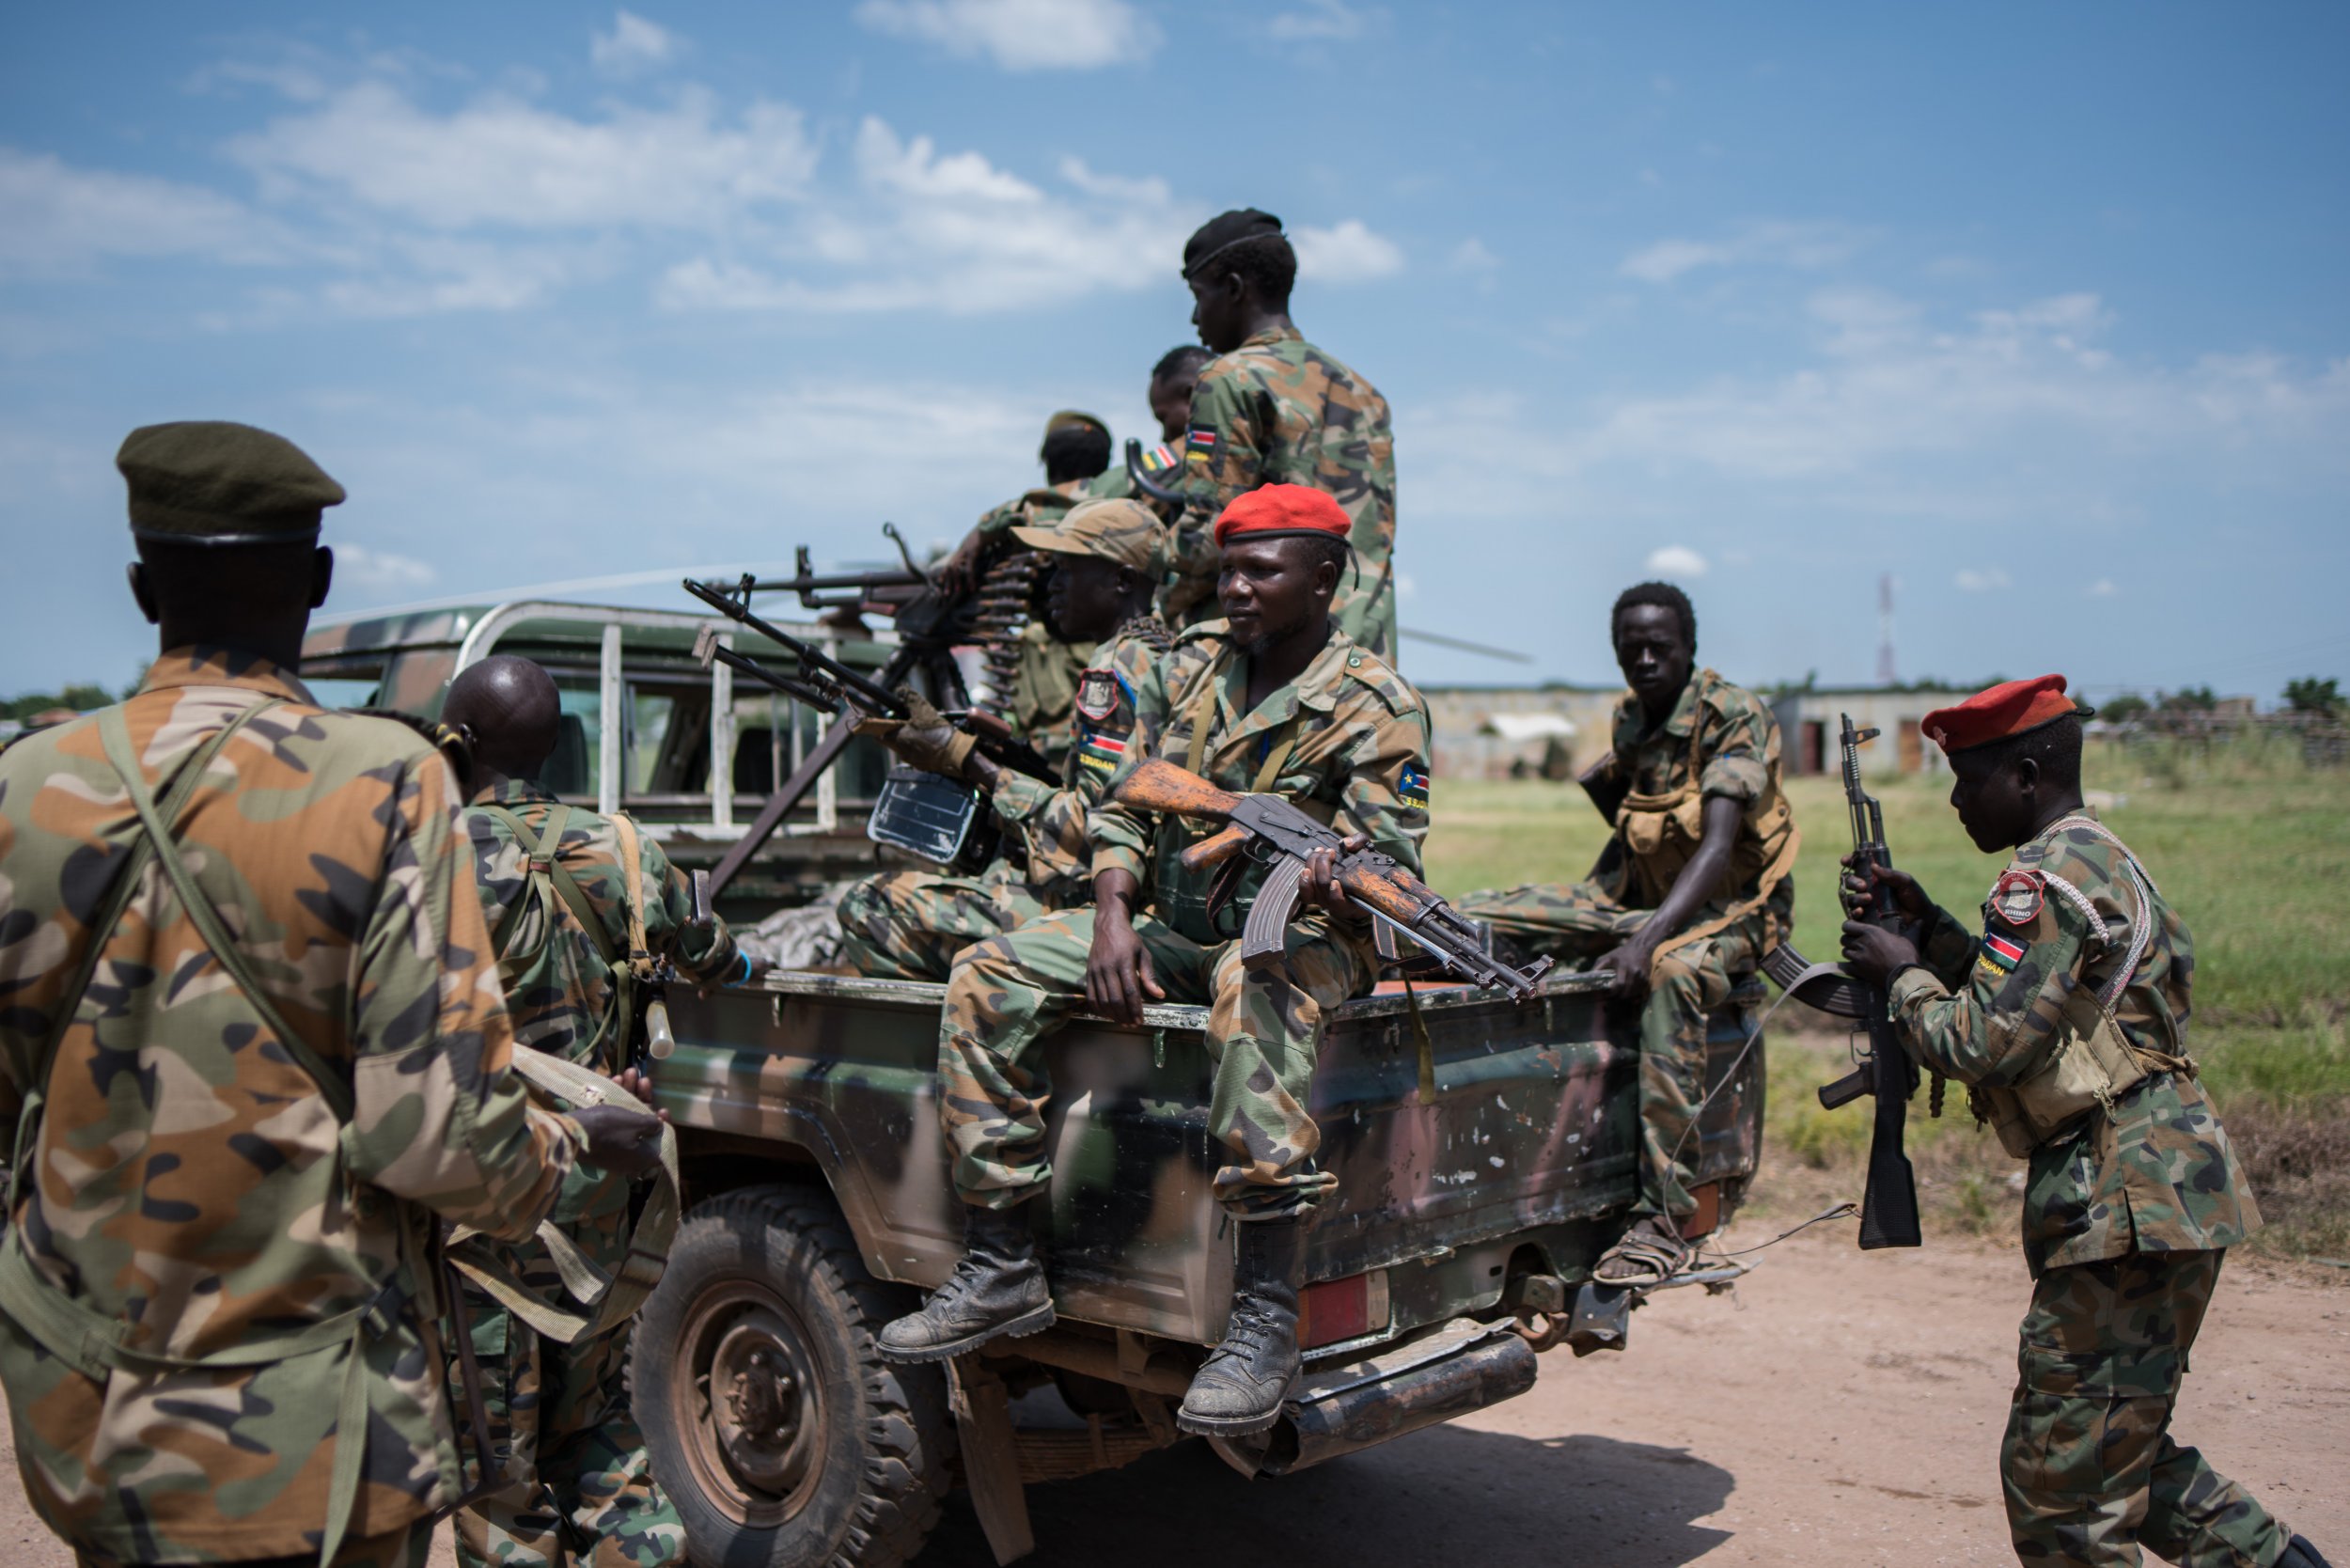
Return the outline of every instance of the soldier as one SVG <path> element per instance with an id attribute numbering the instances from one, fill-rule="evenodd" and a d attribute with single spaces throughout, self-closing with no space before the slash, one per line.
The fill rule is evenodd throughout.
<path id="1" fill-rule="evenodd" d="M 1180 447 L 1187 429 L 1192 394 L 1200 371 L 1214 357 L 1203 347 L 1191 343 L 1172 349 L 1154 365 L 1147 386 L 1147 402 L 1161 431 L 1162 444 L 1143 453 L 1141 461 L 1146 475 L 1163 485 L 1174 482 L 1173 471 L 1180 463 Z M 1134 485 L 1123 463 L 1115 463 L 1088 485 L 1091 495 L 1122 498 L 1136 495 Z"/>
<path id="2" fill-rule="evenodd" d="M 533 661 L 499 654 L 470 667 L 453 682 L 442 713 L 472 745 L 475 793 L 463 818 L 480 897 L 518 1043 L 612 1075 L 627 1067 L 645 971 L 659 957 L 701 984 L 744 983 L 760 970 L 718 919 L 696 920 L 687 882 L 635 823 L 561 804 L 536 781 L 559 735 L 560 706 L 556 682 Z M 602 1568 L 648 1567 L 683 1560 L 682 1525 L 654 1481 L 624 1386 L 628 1326 L 569 1344 L 540 1335 L 475 1286 L 466 1287 L 474 1343 L 485 1374 L 485 1418 L 507 1466 L 505 1486 L 470 1503 L 455 1520 L 460 1561 L 513 1568 L 576 1560 Z M 568 1180 L 551 1217 L 594 1264 L 615 1275 L 630 1261 L 632 1184 L 600 1171 Z M 553 1296 L 562 1278 L 541 1245 L 508 1248 L 508 1270 L 526 1287 Z"/>
<path id="3" fill-rule="evenodd" d="M 160 633 L 161 655 L 127 701 L 18 742 L 0 764 L 0 1117 L 18 1129 L 0 1266 L 0 1359 L 23 1482 L 37 1511 L 87 1564 L 262 1560 L 417 1565 L 457 1477 L 431 1242 L 439 1219 L 520 1239 L 546 1214 L 577 1159 L 633 1173 L 653 1160 L 652 1119 L 615 1105 L 557 1117 L 530 1106 L 509 1067 L 512 1039 L 456 823 L 461 798 L 447 760 L 411 729 L 388 719 L 322 711 L 294 675 L 309 611 L 326 597 L 334 558 L 317 543 L 322 511 L 345 492 L 287 440 L 240 424 L 185 422 L 133 431 L 118 452 L 138 553 L 130 588 Z"/>
<path id="4" fill-rule="evenodd" d="M 1846 966 L 1887 991 L 1901 1040 L 1928 1069 L 1969 1085 L 1971 1105 L 2029 1165 L 2021 1229 L 2034 1293 L 2021 1329 L 2018 1379 L 2002 1451 L 2003 1486 L 2015 1552 L 2025 1564 L 2135 1564 L 2141 1546 L 2182 1565 L 2323 1565 L 2318 1552 L 2167 1432 L 2183 1374 L 2227 1249 L 2261 1224 L 2229 1138 L 2198 1083 L 2185 1040 L 2193 958 L 2188 930 L 2135 855 L 2084 806 L 2078 783 L 2083 718 L 2060 674 L 1996 685 L 1922 721 L 1952 764 L 1951 805 L 1979 850 L 2013 854 L 1983 903 L 1981 933 L 1932 902 L 1913 877 L 1877 866 L 1845 875 L 1846 906 L 1859 910 L 1878 886 L 1892 890 L 1902 930 L 1850 920 L 1842 930 Z"/>
<path id="5" fill-rule="evenodd" d="M 1196 301 L 1192 319 L 1203 343 L 1220 356 L 1200 372 L 1193 395 L 1185 442 L 1183 485 L 1190 498 L 1177 525 L 1176 563 L 1163 612 L 1171 625 L 1183 626 L 1213 614 L 1219 557 L 1211 532 L 1221 512 L 1237 495 L 1266 483 L 1300 483 L 1333 494 L 1349 516 L 1352 554 L 1331 612 L 1351 640 L 1391 666 L 1397 657 L 1393 571 L 1396 489 L 1387 403 L 1363 377 L 1302 337 L 1288 312 L 1297 262 L 1277 218 L 1252 209 L 1226 212 L 1200 228 L 1184 247 L 1183 274 Z"/>
<path id="6" fill-rule="evenodd" d="M 1324 1013 L 1372 986 L 1377 965 L 1367 920 L 1334 886 L 1329 855 L 1317 855 L 1303 887 L 1309 910 L 1289 928 L 1284 965 L 1252 973 L 1215 927 L 1206 898 L 1212 872 L 1184 873 L 1178 854 L 1206 830 L 1177 818 L 1152 822 L 1105 797 L 1089 819 L 1096 905 L 1050 915 L 964 951 L 949 980 L 940 1044 L 941 1110 L 965 1226 L 966 1253 L 950 1278 L 916 1311 L 883 1329 L 883 1354 L 906 1361 L 940 1360 L 1051 1325 L 1055 1311 L 1031 1235 L 1029 1201 L 1049 1188 L 1044 1117 L 1051 1094 L 1039 1043 L 1071 1010 L 1087 1003 L 1116 1020 L 1139 1024 L 1146 1001 L 1167 996 L 1211 1005 L 1206 1044 L 1214 1063 L 1210 1128 L 1230 1152 L 1214 1184 L 1239 1234 L 1234 1297 L 1225 1339 L 1195 1376 L 1178 1419 L 1191 1433 L 1245 1434 L 1270 1426 L 1298 1375 L 1296 1319 L 1305 1220 L 1335 1181 L 1313 1164 L 1320 1136 L 1307 1109 Z M 1427 823 L 1427 709 L 1417 692 L 1334 624 L 1329 604 L 1342 573 L 1350 518 L 1324 492 L 1273 484 L 1238 496 L 1218 522 L 1224 619 L 1193 628 L 1144 682 L 1123 770 L 1153 756 L 1174 759 L 1228 789 L 1277 794 L 1304 805 L 1416 870 Z M 1241 886 L 1242 914 L 1260 873 Z"/>
<path id="7" fill-rule="evenodd" d="M 882 873 L 847 888 L 837 908 L 845 937 L 841 957 L 862 975 L 942 981 L 961 949 L 1051 911 L 1081 904 L 1091 899 L 1085 816 L 1120 760 L 1135 721 L 1135 698 L 1170 639 L 1150 609 L 1164 567 L 1166 528 L 1145 505 L 1130 499 L 1081 502 L 1058 526 L 1015 528 L 1020 542 L 1053 555 L 1056 565 L 1047 589 L 1052 621 L 1078 642 L 1100 647 L 1095 661 L 1074 683 L 1072 729 L 1060 789 L 998 765 L 972 748 L 970 737 L 944 723 L 878 721 L 884 744 L 910 765 L 963 779 L 986 793 L 995 820 L 1019 852 L 1017 860 L 1000 858 L 976 878 L 904 870 Z"/>
<path id="8" fill-rule="evenodd" d="M 1668 584 L 1644 583 L 1624 591 L 1615 604 L 1611 622 L 1615 653 L 1629 689 L 1615 710 L 1611 751 L 1583 779 L 1614 831 L 1585 882 L 1569 886 L 1544 883 L 1469 895 L 1457 905 L 1512 946 L 1612 971 L 1615 996 L 1644 999 L 1638 1034 L 1642 1150 L 1634 1224 L 1596 1265 L 1596 1278 L 1612 1285 L 1653 1286 L 1681 1269 L 1690 1257 L 1688 1239 L 1708 1227 L 1693 1186 L 1698 1161 L 1693 1118 L 1705 1091 L 1707 1017 L 1786 932 L 1792 919 L 1794 863 L 1799 839 L 1780 787 L 1779 739 L 1772 712 L 1758 697 L 1695 665 L 1696 616 L 1684 593 Z"/>

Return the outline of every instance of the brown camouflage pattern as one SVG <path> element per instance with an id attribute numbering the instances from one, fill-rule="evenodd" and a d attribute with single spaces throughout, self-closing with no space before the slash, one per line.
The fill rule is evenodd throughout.
<path id="1" fill-rule="evenodd" d="M 1214 587 L 1220 563 L 1212 527 L 1226 506 L 1246 492 L 1272 483 L 1300 484 L 1330 494 L 1348 513 L 1353 557 L 1332 604 L 1332 617 L 1357 644 L 1392 664 L 1397 657 L 1396 602 L 1392 559 L 1396 527 L 1396 479 L 1388 404 L 1367 380 L 1289 327 L 1261 332 L 1203 368 L 1193 393 L 1183 484 L 1187 497 L 1173 541 L 1174 568 L 1161 611 L 1171 625 L 1185 626 L 1218 614 Z"/>
<path id="2" fill-rule="evenodd" d="M 1898 974 L 1889 987 L 1892 1013 L 1911 1049 L 1930 1067 L 1965 1084 L 2012 1085 L 2044 1067 L 2059 1043 L 2060 1010 L 2081 984 L 2102 984 L 2133 944 L 2135 920 L 2148 922 L 2146 949 L 2112 1009 L 2115 1022 L 2135 1046 L 2183 1056 L 2193 964 L 2189 930 L 2150 881 L 2154 910 L 2141 917 L 2135 894 L 2122 883 L 2122 852 L 2089 828 L 2060 826 L 2017 849 L 2013 868 L 2064 882 L 2094 909 L 2103 935 L 2067 897 L 2050 890 L 2028 926 L 2011 925 L 1985 902 L 1982 932 L 2009 938 L 2026 949 L 2012 971 L 1984 959 L 1983 938 L 1937 907 L 1919 948 L 1926 965 Z M 2201 1086 L 2188 1074 L 2158 1071 L 2121 1096 L 2113 1117 L 2097 1112 L 2040 1146 L 2029 1158 L 2021 1224 L 2026 1255 L 2033 1272 L 2146 1251 L 2216 1250 L 2243 1240 L 2260 1226 L 2259 1214 L 2232 1145 Z"/>
<path id="3" fill-rule="evenodd" d="M 1611 719 L 1611 750 L 1594 775 L 1594 781 L 1614 784 L 1639 794 L 1664 795 L 1694 783 L 1700 796 L 1736 800 L 1744 808 L 1726 903 L 1752 894 L 1771 853 L 1760 830 L 1760 816 L 1780 797 L 1781 740 L 1773 710 L 1756 695 L 1727 681 L 1709 668 L 1695 671 L 1664 724 L 1650 729 L 1643 704 L 1629 691 L 1619 700 Z M 1653 908 L 1670 888 L 1677 867 L 1668 860 L 1645 865 L 1626 843 L 1620 812 L 1618 828 L 1592 876 L 1615 900 Z M 1691 768 L 1693 726 L 1696 729 L 1695 768 Z M 1775 934 L 1785 934 L 1783 914 Z"/>
<path id="4" fill-rule="evenodd" d="M 838 961 L 861 976 L 944 982 L 958 954 L 974 943 L 1009 931 L 1045 913 L 1050 906 L 1032 890 L 1022 869 L 999 859 L 974 878 L 914 870 L 889 871 L 861 880 L 841 892 L 836 913 L 843 933 Z"/>
<path id="5" fill-rule="evenodd" d="M 320 1321 L 369 1302 L 400 1271 L 402 1200 L 498 1236 L 528 1235 L 572 1165 L 577 1128 L 528 1106 L 508 1067 L 513 1042 L 456 822 L 459 802 L 444 760 L 403 725 L 319 710 L 291 674 L 253 655 L 183 648 L 163 655 L 123 710 L 134 749 L 159 794 L 196 746 L 240 710 L 276 697 L 217 757 L 177 824 L 188 858 L 277 1009 L 328 1063 L 347 1066 L 358 1110 L 347 1128 L 220 966 L 154 866 L 111 933 L 86 927 L 137 829 L 91 716 L 25 739 L 0 759 L 0 1115 L 14 1122 L 41 1042 L 82 953 L 97 939 L 104 953 L 48 1074 L 46 1117 L 11 1221 L 36 1267 L 96 1312 L 137 1321 L 136 1345 L 192 1358 L 232 1348 L 254 1333 Z M 114 1372 L 100 1384 L 55 1360 L 0 1318 L 0 1355 L 24 1485 L 42 1519 L 80 1550 L 142 1561 L 316 1552 L 335 1455 L 342 1348 L 259 1367 Z M 352 1536 L 392 1534 L 446 1501 L 456 1475 L 438 1332 L 400 1311 L 366 1345 L 371 1421 Z"/>

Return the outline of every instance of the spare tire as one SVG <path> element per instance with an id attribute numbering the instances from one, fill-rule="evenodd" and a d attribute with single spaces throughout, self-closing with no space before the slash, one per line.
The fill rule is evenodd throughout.
<path id="1" fill-rule="evenodd" d="M 638 1317 L 630 1356 L 630 1391 L 655 1475 L 683 1521 L 689 1560 L 699 1568 L 895 1568 L 916 1556 L 939 1519 L 955 1434 L 942 1368 L 898 1366 L 881 1358 L 873 1339 L 880 1325 L 915 1304 L 915 1293 L 873 1280 L 830 1197 L 803 1187 L 768 1186 L 735 1190 L 697 1206 L 680 1229 L 664 1278 Z"/>

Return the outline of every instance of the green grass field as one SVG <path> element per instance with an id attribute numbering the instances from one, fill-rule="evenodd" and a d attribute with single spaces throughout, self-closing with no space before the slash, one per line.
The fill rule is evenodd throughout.
<path id="1" fill-rule="evenodd" d="M 2270 1254 L 2350 1257 L 2350 771 L 2307 769 L 2290 746 L 2246 744 L 2215 747 L 2168 744 L 2092 746 L 2086 778 L 2107 823 L 2132 846 L 2194 933 L 2196 964 L 2190 1044 L 2253 1177 L 2271 1227 L 2258 1244 Z M 1536 880 L 1574 881 L 1589 870 L 1606 830 L 1577 787 L 1539 781 L 1439 781 L 1428 855 L 1431 883 L 1448 895 Z M 1825 1033 L 1779 1030 L 1772 1048 L 1763 1206 L 1775 1213 L 1857 1191 L 1856 1167 L 1869 1135 L 1865 1105 L 1820 1112 L 1810 1090 L 1843 1070 L 1844 1041 Z M 1928 1207 L 1946 1222 L 1992 1233 L 2013 1230 L 2015 1202 L 2007 1179 L 2020 1168 L 1975 1128 L 1955 1093 L 1941 1122 L 1925 1120 L 1923 1094 L 1916 1101 L 1913 1146 Z M 2006 859 L 1975 852 L 1946 802 L 1947 777 L 1877 781 L 1894 861 L 1920 878 L 1938 901 L 1968 920 Z M 1835 864 L 1850 844 L 1841 792 L 1833 776 L 1792 779 L 1788 787 L 1806 842 L 1797 870 L 1796 947 L 1816 961 L 1836 949 Z"/>

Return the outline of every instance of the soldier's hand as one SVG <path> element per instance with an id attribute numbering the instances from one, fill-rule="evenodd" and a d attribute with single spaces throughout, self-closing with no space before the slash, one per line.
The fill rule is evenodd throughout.
<path id="1" fill-rule="evenodd" d="M 908 705 L 907 717 L 892 730 L 878 735 L 883 745 L 909 766 L 951 777 L 960 776 L 976 745 L 976 738 L 948 720 L 925 698 L 909 688 L 899 693 Z"/>
<path id="2" fill-rule="evenodd" d="M 976 584 L 978 563 L 982 542 L 980 534 L 974 528 L 951 554 L 931 570 L 933 580 L 942 593 L 950 598 L 960 597 L 969 592 Z"/>
<path id="3" fill-rule="evenodd" d="M 1597 961 L 1593 969 L 1607 970 L 1613 975 L 1608 996 L 1632 1000 L 1645 996 L 1651 986 L 1651 973 L 1655 945 L 1636 934 Z"/>
<path id="4" fill-rule="evenodd" d="M 1932 915 L 1933 903 L 1920 884 L 1908 873 L 1870 861 L 1857 864 L 1850 853 L 1841 859 L 1843 870 L 1839 885 L 1840 898 L 1847 914 L 1857 917 L 1868 911 L 1877 887 L 1889 889 L 1900 916 L 1913 926 L 1921 925 Z"/>
<path id="5" fill-rule="evenodd" d="M 1299 885 L 1301 899 L 1307 904 L 1322 907 L 1358 924 L 1365 917 L 1346 893 L 1337 879 L 1337 867 L 1340 855 L 1357 854 L 1370 846 L 1369 835 L 1357 833 L 1346 837 L 1338 850 L 1326 848 L 1311 851 L 1306 860 L 1305 874 Z"/>
<path id="6" fill-rule="evenodd" d="M 1869 983 L 1881 987 L 1895 969 L 1919 963 L 1918 949 L 1908 938 L 1882 927 L 1858 920 L 1847 920 L 1842 927 L 1841 947 L 1845 966 L 1854 976 Z"/>
<path id="7" fill-rule="evenodd" d="M 586 1163 L 633 1178 L 647 1173 L 658 1164 L 660 1152 L 660 1128 L 666 1116 L 650 1117 L 618 1105 L 581 1107 L 570 1113 L 586 1136 L 586 1147 L 580 1156 Z"/>
<path id="8" fill-rule="evenodd" d="M 614 1081 L 641 1103 L 650 1106 L 653 1100 L 653 1086 L 650 1073 L 635 1067 L 628 1067 L 615 1076 Z M 666 1121 L 667 1117 L 666 1111 L 656 1113 L 661 1121 Z"/>
<path id="9" fill-rule="evenodd" d="M 1094 934 L 1087 962 L 1086 987 L 1089 1006 L 1113 1021 L 1139 1026 L 1148 1000 L 1163 999 L 1166 994 L 1155 980 L 1149 952 L 1121 910 L 1114 914 L 1106 907 L 1098 909 Z"/>

